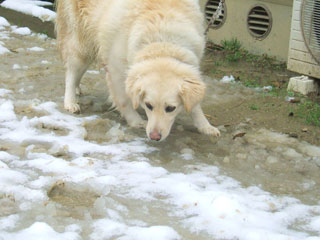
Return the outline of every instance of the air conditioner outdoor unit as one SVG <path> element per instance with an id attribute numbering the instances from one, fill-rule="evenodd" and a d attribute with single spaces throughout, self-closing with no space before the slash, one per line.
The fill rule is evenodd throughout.
<path id="1" fill-rule="evenodd" d="M 288 69 L 295 72 L 305 75 L 320 79 L 320 0 L 294 0 L 292 19 L 290 40 L 288 60 Z"/>

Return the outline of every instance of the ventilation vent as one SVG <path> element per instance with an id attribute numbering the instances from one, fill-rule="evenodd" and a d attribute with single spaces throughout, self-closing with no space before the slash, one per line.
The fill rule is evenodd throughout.
<path id="1" fill-rule="evenodd" d="M 220 0 L 209 0 L 206 5 L 205 8 L 205 14 L 207 22 L 209 22 L 212 17 L 216 12 L 220 2 Z M 216 29 L 220 27 L 224 24 L 226 17 L 226 12 L 227 14 L 225 2 L 224 4 L 223 2 L 222 13 L 214 22 L 210 27 Z"/>
<path id="2" fill-rule="evenodd" d="M 314 58 L 319 64 L 320 62 L 320 0 L 304 0 L 303 3 L 301 11 L 301 26 L 304 38 L 305 43 L 308 48 L 309 51 Z"/>
<path id="3" fill-rule="evenodd" d="M 249 12 L 247 22 L 249 31 L 251 35 L 258 39 L 262 39 L 266 37 L 267 37 L 271 30 L 272 26 L 272 17 L 270 12 L 265 6 L 259 5 L 255 5 Z"/>

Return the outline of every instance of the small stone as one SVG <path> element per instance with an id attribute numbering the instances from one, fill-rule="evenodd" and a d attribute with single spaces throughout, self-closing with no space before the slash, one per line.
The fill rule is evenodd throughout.
<path id="1" fill-rule="evenodd" d="M 48 151 L 48 153 L 56 157 L 60 157 L 68 155 L 69 151 L 68 145 L 61 146 L 57 144 L 53 145 Z"/>
<path id="2" fill-rule="evenodd" d="M 308 129 L 307 128 L 303 128 L 302 131 L 303 132 L 308 132 Z"/>
<path id="3" fill-rule="evenodd" d="M 181 154 L 189 154 L 193 155 L 194 153 L 195 152 L 191 149 L 189 148 L 185 148 L 181 150 L 181 152 L 180 150 Z"/>
<path id="4" fill-rule="evenodd" d="M 223 162 L 226 163 L 230 163 L 230 158 L 228 157 L 224 157 Z"/>
<path id="5" fill-rule="evenodd" d="M 313 160 L 320 169 L 320 158 L 318 157 L 313 157 Z"/>
<path id="6" fill-rule="evenodd" d="M 251 118 L 247 118 L 245 119 L 246 123 L 249 123 L 253 120 Z"/>
<path id="7" fill-rule="evenodd" d="M 247 154 L 241 153 L 239 153 L 235 156 L 239 159 L 247 159 Z"/>
<path id="8" fill-rule="evenodd" d="M 177 128 L 178 131 L 183 132 L 184 130 L 183 126 L 182 125 L 178 125 Z"/>
<path id="9" fill-rule="evenodd" d="M 267 163 L 272 164 L 279 162 L 278 161 L 278 159 L 272 156 L 269 156 L 267 159 Z"/>
<path id="10" fill-rule="evenodd" d="M 218 127 L 219 131 L 222 132 L 227 132 L 227 130 L 225 126 L 222 125 Z"/>

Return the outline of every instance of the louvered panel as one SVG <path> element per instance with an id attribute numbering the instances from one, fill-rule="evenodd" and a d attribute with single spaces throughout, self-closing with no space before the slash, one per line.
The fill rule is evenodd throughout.
<path id="1" fill-rule="evenodd" d="M 302 32 L 304 37 L 305 43 L 310 52 L 317 62 L 320 63 L 320 0 L 305 0 L 302 2 L 301 13 L 301 24 Z"/>
<path id="2" fill-rule="evenodd" d="M 319 16 L 320 12 L 320 0 L 294 0 L 291 29 L 290 47 L 288 59 L 288 69 L 299 73 L 305 75 L 311 76 L 316 78 L 320 78 L 319 56 L 320 48 L 320 28 L 319 30 L 320 20 Z"/>
<path id="3" fill-rule="evenodd" d="M 250 16 L 253 18 L 257 18 L 262 19 L 269 20 L 269 16 L 265 16 L 260 14 L 256 14 L 252 13 Z"/>
<path id="4" fill-rule="evenodd" d="M 249 25 L 255 25 L 253 24 L 259 25 L 266 26 L 267 29 L 269 25 L 269 22 L 265 22 L 258 20 L 253 20 L 249 19 L 248 21 Z"/>
<path id="5" fill-rule="evenodd" d="M 250 10 L 247 21 L 249 31 L 254 37 L 259 38 L 261 39 L 266 37 L 269 33 L 271 29 L 272 23 L 271 13 L 263 6 L 261 5 L 257 5 Z"/>
<path id="6" fill-rule="evenodd" d="M 205 8 L 205 14 L 207 22 L 211 22 L 210 21 L 212 17 L 216 12 L 218 8 L 220 1 L 221 0 L 209 0 L 206 5 Z M 224 2 L 222 10 L 222 14 L 216 19 L 211 27 L 214 28 L 218 28 L 222 26 L 225 21 L 226 15 L 226 6 Z"/>

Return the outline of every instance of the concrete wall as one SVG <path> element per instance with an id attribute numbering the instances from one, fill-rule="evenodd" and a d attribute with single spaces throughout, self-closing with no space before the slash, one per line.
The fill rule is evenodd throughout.
<path id="1" fill-rule="evenodd" d="M 232 38 L 237 38 L 242 44 L 242 46 L 250 52 L 256 54 L 266 54 L 277 57 L 280 60 L 286 61 L 288 57 L 289 42 L 292 11 L 293 0 L 225 0 L 227 11 L 226 22 L 218 29 L 209 29 L 208 38 L 215 43 L 220 44 L 222 40 L 229 40 Z M 267 37 L 261 40 L 254 38 L 249 32 L 247 25 L 247 17 L 250 10 L 255 4 L 261 4 L 265 6 L 270 10 L 272 17 L 272 27 L 271 31 Z M 200 0 L 202 10 L 204 11 L 207 0 Z"/>

